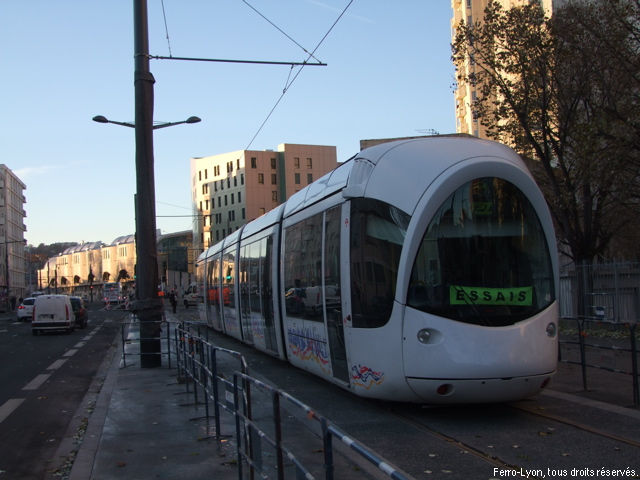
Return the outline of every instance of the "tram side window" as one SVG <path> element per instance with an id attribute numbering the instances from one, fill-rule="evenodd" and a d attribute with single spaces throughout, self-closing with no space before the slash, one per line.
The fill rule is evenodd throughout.
<path id="1" fill-rule="evenodd" d="M 260 292 L 262 305 L 262 309 L 265 325 L 265 340 L 267 348 L 272 351 L 277 352 L 276 330 L 274 320 L 272 281 L 272 268 L 271 264 L 272 260 L 273 238 L 270 235 L 268 238 L 264 239 L 260 242 L 260 262 L 262 266 L 261 270 L 260 287 Z"/>
<path id="2" fill-rule="evenodd" d="M 340 270 L 340 248 L 341 214 L 341 207 L 337 206 L 327 211 L 325 217 L 325 237 L 324 270 L 325 306 L 328 321 L 340 324 L 342 320 Z"/>
<path id="3" fill-rule="evenodd" d="M 285 236 L 284 273 L 285 307 L 287 315 L 322 322 L 323 318 L 321 282 L 322 274 L 322 224 L 323 214 L 321 213 L 290 226 L 286 230 Z"/>
<path id="4" fill-rule="evenodd" d="M 351 236 L 350 241 L 351 295 L 353 326 L 359 328 L 373 328 L 383 326 L 389 319 L 395 294 L 399 260 L 410 216 L 395 207 L 377 200 L 362 198 L 351 201 Z"/>
<path id="5" fill-rule="evenodd" d="M 241 317 L 243 322 L 243 326 L 250 324 L 250 281 L 251 283 L 250 274 L 250 246 L 244 246 L 240 248 L 239 277 L 238 277 L 240 293 Z"/>
<path id="6" fill-rule="evenodd" d="M 234 289 L 235 275 L 234 269 L 235 263 L 235 256 L 233 253 L 234 246 L 232 249 L 225 250 L 222 259 L 222 275 L 223 303 L 224 307 L 233 308 L 235 307 L 235 287 Z"/>

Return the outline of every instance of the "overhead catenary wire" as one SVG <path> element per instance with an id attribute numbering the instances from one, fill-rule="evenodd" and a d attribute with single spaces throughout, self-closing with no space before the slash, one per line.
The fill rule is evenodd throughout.
<path id="1" fill-rule="evenodd" d="M 167 19 L 165 9 L 164 0 L 161 0 L 162 10 L 164 21 L 167 44 L 168 44 L 169 57 L 172 57 L 172 53 L 171 48 L 169 35 L 168 28 Z"/>
<path id="2" fill-rule="evenodd" d="M 263 128 L 277 107 L 288 90 L 298 77 L 307 63 L 303 63 L 290 81 L 291 76 L 291 72 L 290 70 L 288 80 L 281 94 L 270 111 L 269 112 L 264 120 L 245 148 L 245 150 L 248 150 Z M 350 0 L 331 26 L 310 54 L 307 59 L 312 58 L 315 53 L 325 40 L 336 25 L 344 15 L 353 2 L 355 0 Z M 291 68 L 293 70 L 293 64 Z"/>
<path id="3" fill-rule="evenodd" d="M 264 15 L 253 6 L 246 0 L 242 0 L 243 4 L 244 3 L 255 12 L 271 25 L 275 28 L 287 38 L 300 48 L 306 53 L 311 56 L 308 58 L 314 58 L 317 62 L 322 63 L 319 59 L 314 56 L 304 47 L 300 44 Z"/>

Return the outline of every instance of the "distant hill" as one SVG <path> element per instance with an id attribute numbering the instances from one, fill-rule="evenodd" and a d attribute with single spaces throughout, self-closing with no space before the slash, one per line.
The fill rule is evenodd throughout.
<path id="1" fill-rule="evenodd" d="M 40 269 L 49 258 L 54 257 L 68 248 L 79 244 L 76 242 L 62 242 L 48 245 L 42 243 L 36 247 L 32 245 L 28 245 L 26 250 L 32 259 L 41 264 L 37 267 Z"/>

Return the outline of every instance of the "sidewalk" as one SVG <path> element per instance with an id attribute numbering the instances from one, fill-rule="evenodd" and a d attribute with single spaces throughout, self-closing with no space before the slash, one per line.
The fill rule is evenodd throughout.
<path id="1" fill-rule="evenodd" d="M 225 435 L 219 447 L 216 443 L 212 409 L 209 425 L 205 419 L 205 408 L 203 404 L 195 405 L 192 388 L 188 394 L 184 384 L 178 381 L 174 362 L 169 370 L 164 358 L 162 368 L 140 368 L 139 356 L 127 355 L 126 368 L 121 368 L 122 345 L 117 345 L 105 366 L 104 381 L 68 478 L 72 480 L 149 479 L 171 479 L 176 478 L 229 480 L 238 478 L 234 434 L 235 426 L 230 415 L 222 415 L 221 433 Z M 548 392 L 542 395 L 558 396 L 573 403 L 589 401 L 598 408 L 619 409 L 630 405 L 630 377 L 600 371 L 589 371 L 591 391 L 582 391 L 580 366 L 561 364 Z M 640 415 L 637 409 L 624 409 L 632 416 Z M 174 315 L 167 313 L 168 319 L 175 319 Z M 82 404 L 81 408 L 84 412 L 89 407 Z"/>
<path id="2" fill-rule="evenodd" d="M 235 433 L 235 424 L 223 414 L 221 430 L 226 435 L 218 448 L 215 438 L 215 429 L 212 417 L 208 425 L 205 419 L 205 408 L 203 404 L 195 405 L 193 395 L 187 393 L 185 385 L 178 382 L 176 368 L 168 369 L 164 358 L 162 368 L 140 368 L 139 357 L 127 356 L 127 368 L 121 368 L 122 345 L 118 345 L 111 362 L 99 395 L 69 476 L 69 480 L 150 479 L 173 479 L 181 478 L 198 479 L 213 478 L 217 480 L 238 479 L 235 444 L 229 441 L 229 434 Z"/>

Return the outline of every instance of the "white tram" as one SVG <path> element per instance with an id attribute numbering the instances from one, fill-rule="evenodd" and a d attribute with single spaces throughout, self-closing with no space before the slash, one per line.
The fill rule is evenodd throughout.
<path id="1" fill-rule="evenodd" d="M 497 402 L 532 396 L 546 386 L 557 367 L 558 272 L 553 224 L 543 196 L 519 156 L 502 144 L 456 135 L 396 141 L 368 148 L 291 197 L 287 202 L 241 228 L 200 255 L 197 265 L 198 282 L 203 285 L 200 313 L 211 327 L 363 396 L 389 400 L 434 403 Z"/>

